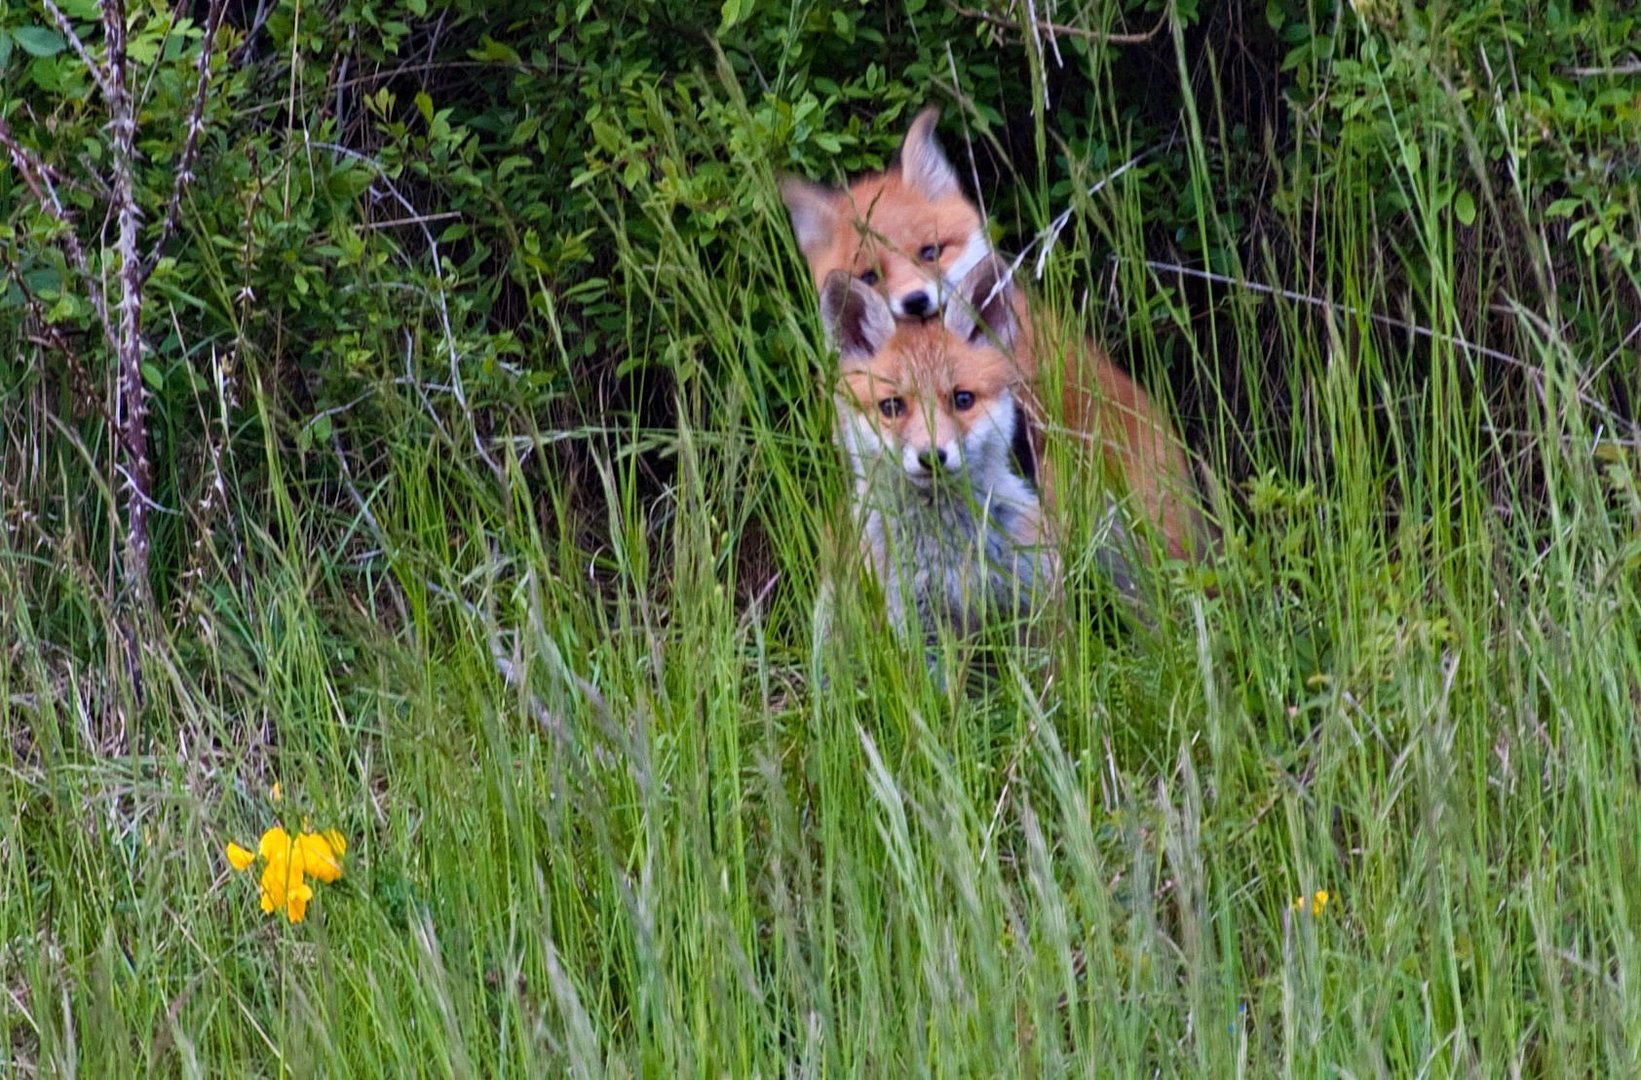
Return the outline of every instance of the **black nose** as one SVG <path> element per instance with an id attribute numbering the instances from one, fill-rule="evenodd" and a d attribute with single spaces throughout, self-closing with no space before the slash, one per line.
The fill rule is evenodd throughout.
<path id="1" fill-rule="evenodd" d="M 929 314 L 932 309 L 932 301 L 926 292 L 919 291 L 907 295 L 902 302 L 903 309 L 907 315 L 920 318 Z"/>
<path id="2" fill-rule="evenodd" d="M 937 472 L 943 469 L 946 463 L 945 452 L 939 448 L 932 448 L 919 455 L 918 460 L 929 472 Z"/>

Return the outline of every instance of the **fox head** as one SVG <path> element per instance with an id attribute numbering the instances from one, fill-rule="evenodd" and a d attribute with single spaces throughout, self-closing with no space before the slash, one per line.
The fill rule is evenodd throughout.
<path id="1" fill-rule="evenodd" d="M 1016 393 L 1024 379 L 1010 352 L 1020 332 L 1006 265 L 995 256 L 987 256 L 959 285 L 941 320 L 896 322 L 889 303 L 877 291 L 846 271 L 833 271 L 823 285 L 819 307 L 829 340 L 840 353 L 840 376 L 837 390 L 840 434 L 857 468 L 897 466 L 914 487 L 927 491 L 962 476 L 976 493 L 985 495 L 1010 475 L 1034 485 L 1026 424 Z"/>
<path id="2" fill-rule="evenodd" d="M 834 272 L 842 271 L 883 296 L 893 317 L 924 319 L 943 308 L 949 292 L 992 252 L 984 221 L 976 205 L 964 195 L 957 174 L 943 153 L 934 133 L 939 110 L 928 107 L 916 116 L 899 150 L 897 162 L 885 172 L 860 178 L 842 191 L 794 179 L 783 182 L 781 190 L 800 248 L 810 265 L 817 288 L 822 288 Z"/>

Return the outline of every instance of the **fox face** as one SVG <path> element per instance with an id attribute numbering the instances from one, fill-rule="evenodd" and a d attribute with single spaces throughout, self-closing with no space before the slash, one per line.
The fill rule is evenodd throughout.
<path id="1" fill-rule="evenodd" d="M 896 163 L 884 173 L 859 178 L 842 191 L 794 179 L 780 187 L 800 247 L 810 266 L 818 290 L 839 270 L 883 296 L 894 318 L 930 318 L 945 306 L 946 298 L 992 251 L 985 223 L 976 205 L 964 195 L 957 175 L 933 135 L 939 111 L 930 107 L 917 115 L 904 138 Z"/>
<path id="2" fill-rule="evenodd" d="M 1018 328 L 1009 286 L 1000 263 L 991 258 L 964 281 L 966 297 L 947 305 L 942 321 L 896 322 L 890 304 L 862 280 L 836 270 L 826 281 L 821 298 L 821 314 L 840 353 L 841 371 L 837 390 L 841 436 L 856 466 L 894 465 L 913 489 L 929 492 L 961 484 L 983 498 L 1010 479 L 1030 487 L 1036 480 L 1030 463 L 1029 436 L 1016 392 L 1022 385 L 1021 371 L 1009 353 Z"/>

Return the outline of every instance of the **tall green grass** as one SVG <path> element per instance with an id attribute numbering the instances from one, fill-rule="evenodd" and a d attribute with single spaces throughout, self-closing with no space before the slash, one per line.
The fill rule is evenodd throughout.
<path id="1" fill-rule="evenodd" d="M 1557 312 L 1516 312 L 1512 376 L 1456 341 L 1476 317 L 1459 276 L 1478 263 L 1426 193 L 1466 173 L 1461 145 L 1425 146 L 1408 184 L 1412 237 L 1374 219 L 1348 162 L 1319 191 L 1323 215 L 1271 209 L 1307 248 L 1307 270 L 1267 250 L 1219 273 L 1279 291 L 1224 286 L 1206 308 L 1181 278 L 1147 265 L 1145 184 L 1118 179 L 1082 199 L 1035 293 L 1160 388 L 1186 364 L 1206 387 L 1189 425 L 1219 476 L 1239 479 L 1209 575 L 1160 569 L 1153 626 L 1126 619 L 1087 558 L 1103 502 L 1089 484 L 1071 484 L 1072 588 L 1041 620 L 1040 648 L 947 649 L 952 679 L 933 679 L 832 554 L 845 496 L 816 321 L 761 149 L 723 139 L 764 222 L 717 265 L 675 231 L 661 192 L 611 202 L 610 229 L 643 215 L 659 245 L 625 245 L 617 281 L 633 351 L 669 360 L 677 423 L 647 430 L 619 413 L 477 430 L 445 387 L 434 277 L 417 276 L 430 331 L 414 359 L 428 386 L 382 385 L 369 431 L 338 417 L 331 460 L 291 454 L 254 366 L 242 389 L 265 412 L 265 454 L 220 462 L 227 498 L 201 532 L 196 573 L 149 631 L 146 700 L 140 708 L 96 649 L 105 561 L 92 523 L 12 513 L 0 569 L 0 762 L 0 1062 L 16 1075 L 1473 1075 L 1631 1075 L 1641 1069 L 1641 793 L 1633 720 L 1641 691 L 1634 457 L 1577 398 L 1580 367 L 1618 347 L 1624 327 L 1574 348 Z M 297 927 L 261 915 L 254 880 L 228 872 L 223 843 L 250 843 L 274 820 L 337 827 L 350 839 L 346 872 Z M 6 401 L 14 506 L 111 505 L 58 455 L 38 469 L 38 402 Z M 1192 190 L 1206 247 L 1223 231 L 1213 89 L 1182 75 Z M 772 369 L 747 294 L 791 293 L 786 334 L 811 370 Z M 1418 260 L 1425 291 L 1399 318 L 1431 336 L 1373 333 L 1393 259 Z M 1040 229 L 1062 209 L 1041 193 L 1057 176 L 1047 140 L 1024 204 Z M 836 577 L 834 623 L 816 633 L 816 601 L 829 566 Z M 654 100 L 658 124 L 704 122 Z M 729 86 L 714 117 L 745 116 Z M 1121 145 L 1122 116 L 1095 119 Z M 1403 133 L 1378 150 L 1406 161 Z"/>

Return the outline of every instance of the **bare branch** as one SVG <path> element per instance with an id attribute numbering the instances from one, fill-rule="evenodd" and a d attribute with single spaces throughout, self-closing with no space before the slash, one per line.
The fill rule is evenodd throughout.
<path id="1" fill-rule="evenodd" d="M 1493 360 L 1519 369 L 1536 378 L 1542 378 L 1544 370 L 1514 355 L 1471 342 L 1463 336 L 1449 334 L 1390 316 L 1338 302 L 1251 280 L 1154 260 L 1142 260 L 1141 265 L 1160 273 L 1172 273 L 1220 284 L 1233 286 L 1264 295 L 1269 295 L 1358 318 L 1365 318 L 1377 324 L 1455 347 L 1468 354 Z M 1614 412 L 1612 408 L 1579 388 L 1575 388 L 1576 398 L 1587 408 L 1626 433 L 1634 432 L 1634 425 Z M 1531 313 L 1521 308 L 1514 308 L 1519 316 L 1530 317 Z M 1112 261 L 1124 261 L 1112 255 Z"/>
<path id="2" fill-rule="evenodd" d="M 73 270 L 79 274 L 85 284 L 87 296 L 95 311 L 110 347 L 118 349 L 113 325 L 109 318 L 99 281 L 93 274 L 78 236 L 73 218 L 59 197 L 46 166 L 29 150 L 18 142 L 4 119 L 0 117 L 0 145 L 5 147 L 17 171 L 43 211 L 63 228 L 58 239 Z"/>
<path id="3" fill-rule="evenodd" d="M 59 31 L 65 37 L 96 83 L 105 100 L 109 100 L 111 92 L 111 85 L 107 70 L 95 61 L 65 15 L 53 0 L 41 0 L 42 5 L 52 17 Z"/>
<path id="4" fill-rule="evenodd" d="M 450 320 L 446 291 L 448 287 L 442 272 L 442 259 L 437 240 L 427 225 L 431 218 L 423 214 L 396 188 L 375 159 L 338 144 L 315 142 L 314 146 L 361 163 L 372 169 L 382 187 L 408 215 L 408 221 L 418 226 L 428 246 L 434 278 L 440 286 L 434 293 L 448 356 L 452 390 L 459 406 L 472 429 L 473 445 L 482 461 L 487 465 L 503 490 L 507 489 L 509 482 L 506 472 L 486 450 L 465 393 L 460 370 L 460 357 Z"/>
<path id="5" fill-rule="evenodd" d="M 141 278 L 144 283 L 157 265 L 176 227 L 184 191 L 194 178 L 192 171 L 197 154 L 199 135 L 203 127 L 203 114 L 211 77 L 211 64 L 216 36 L 226 9 L 226 0 L 212 0 L 197 63 L 197 79 L 194 99 L 187 118 L 184 145 L 178 161 L 173 187 L 159 233 L 142 267 Z"/>
<path id="6" fill-rule="evenodd" d="M 1036 32 L 1047 33 L 1051 38 L 1061 35 L 1080 38 L 1104 44 L 1125 45 L 1135 45 L 1146 44 L 1156 37 L 1166 25 L 1167 19 L 1166 15 L 1150 30 L 1143 33 L 1109 33 L 1064 25 L 1042 20 L 1030 20 Z M 960 16 L 979 20 L 1002 29 L 1024 33 L 1022 23 L 985 11 L 966 8 L 952 3 L 950 8 Z"/>
<path id="7" fill-rule="evenodd" d="M 1611 66 L 1585 67 L 1573 67 L 1564 69 L 1564 74 L 1577 78 L 1590 78 L 1610 76 L 1625 76 L 1641 74 L 1641 59 L 1633 59 L 1625 63 Z"/>
<path id="8" fill-rule="evenodd" d="M 101 0 L 108 55 L 108 85 L 113 177 L 113 207 L 118 223 L 119 288 L 117 341 L 116 416 L 122 460 L 119 471 L 126 517 L 126 534 L 123 562 L 126 603 L 120 606 L 119 629 L 124 640 L 128 672 L 140 696 L 140 641 L 138 623 L 150 605 L 148 516 L 151 505 L 151 466 L 147 454 L 146 393 L 141 371 L 142 350 L 141 323 L 143 272 L 138 252 L 140 217 L 134 186 L 136 124 L 134 106 L 127 84 L 126 19 L 124 0 Z"/>

